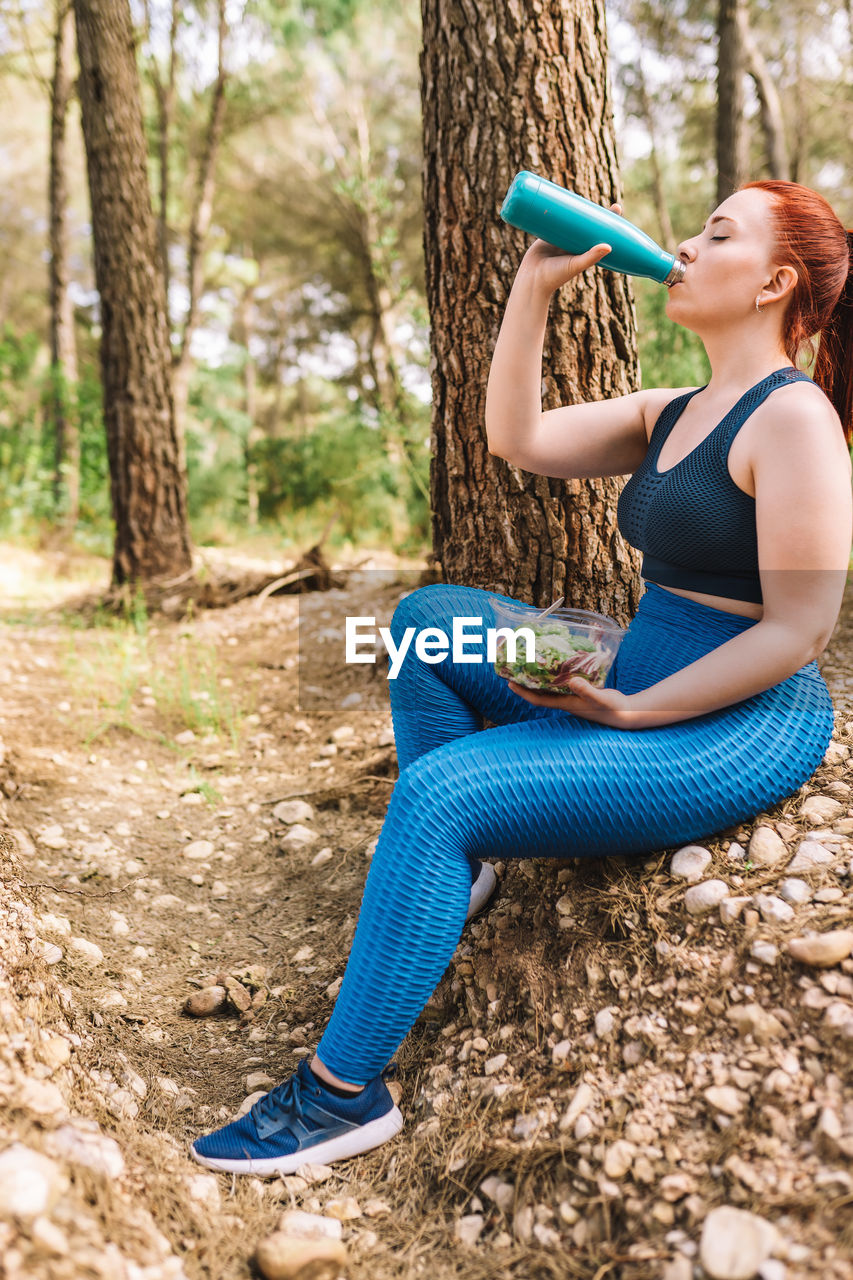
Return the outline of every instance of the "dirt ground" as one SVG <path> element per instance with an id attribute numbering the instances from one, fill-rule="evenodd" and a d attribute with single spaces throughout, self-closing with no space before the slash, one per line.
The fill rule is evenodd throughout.
<path id="1" fill-rule="evenodd" d="M 324 1176 L 268 1181 L 206 1174 L 186 1154 L 191 1139 L 231 1118 L 248 1095 L 273 1087 L 316 1042 L 330 1012 L 354 929 L 365 875 L 397 773 L 384 667 L 343 663 L 343 616 L 359 613 L 387 622 L 400 595 L 418 585 L 422 566 L 379 554 L 341 589 L 304 596 L 271 596 L 172 623 L 135 610 L 121 623 L 78 605 L 104 568 L 4 548 L 0 616 L 0 736 L 7 836 L 0 847 L 0 1275 L 11 1280 L 236 1280 L 253 1274 L 253 1250 L 291 1207 L 342 1219 L 351 1279 L 561 1277 L 606 1280 L 704 1280 L 703 1228 L 713 1209 L 731 1205 L 772 1224 L 761 1280 L 848 1280 L 851 1274 L 853 957 L 822 970 L 793 959 L 787 939 L 852 927 L 853 580 L 832 642 L 819 661 L 837 707 L 834 742 L 811 782 L 768 814 L 702 842 L 712 858 L 701 878 L 723 880 L 738 914 L 690 913 L 668 849 L 643 858 L 500 864 L 497 902 L 466 934 L 434 998 L 398 1056 L 405 1127 L 399 1139 Z M 14 1204 L 3 1170 L 43 1156 L 44 1202 Z M 219 980 L 230 1000 L 210 1017 L 188 1017 L 184 1001 Z M 776 834 L 761 854 L 758 828 Z"/>

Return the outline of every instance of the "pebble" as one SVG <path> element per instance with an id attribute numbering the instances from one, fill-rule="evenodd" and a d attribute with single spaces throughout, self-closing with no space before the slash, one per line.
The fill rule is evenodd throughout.
<path id="1" fill-rule="evenodd" d="M 297 1175 L 304 1179 L 309 1185 L 319 1185 L 325 1182 L 335 1174 L 332 1166 L 310 1163 L 311 1162 L 300 1165 L 296 1171 Z"/>
<path id="2" fill-rule="evenodd" d="M 768 826 L 763 825 L 757 827 L 751 836 L 748 847 L 748 854 L 750 859 L 755 866 L 766 867 L 773 867 L 788 858 L 788 851 L 785 843 L 775 829 Z"/>
<path id="3" fill-rule="evenodd" d="M 499 1054 L 485 1061 L 484 1068 L 484 1073 L 488 1076 L 495 1074 L 504 1068 L 508 1060 L 507 1054 Z"/>
<path id="4" fill-rule="evenodd" d="M 53 1083 L 24 1076 L 18 1081 L 17 1096 L 18 1105 L 40 1116 L 53 1116 L 67 1111 L 63 1096 L 58 1087 Z"/>
<path id="5" fill-rule="evenodd" d="M 279 1231 L 262 1240 L 256 1249 L 254 1261 L 265 1280 L 308 1280 L 335 1280 L 347 1263 L 347 1251 L 341 1240 L 323 1239 L 307 1239 L 291 1236 Z"/>
<path id="6" fill-rule="evenodd" d="M 758 893 L 753 896 L 753 903 L 758 910 L 763 920 L 767 922 L 783 923 L 793 918 L 794 912 L 791 906 L 776 895 Z"/>
<path id="7" fill-rule="evenodd" d="M 702 882 L 687 889 L 684 896 L 684 905 L 688 913 L 692 915 L 702 915 L 717 907 L 722 900 L 729 895 L 729 886 L 722 880 L 713 879 Z"/>
<path id="8" fill-rule="evenodd" d="M 787 949 L 795 960 L 817 967 L 831 967 L 838 964 L 853 952 L 853 930 L 835 930 L 818 935 L 788 939 Z"/>
<path id="9" fill-rule="evenodd" d="M 613 1014 L 609 1009 L 605 1008 L 597 1012 L 595 1016 L 595 1035 L 600 1039 L 608 1037 L 613 1033 L 615 1022 Z"/>
<path id="10" fill-rule="evenodd" d="M 307 1212 L 303 1210 L 292 1209 L 286 1211 L 278 1221 L 277 1230 L 292 1237 L 315 1239 L 327 1239 L 340 1240 L 342 1236 L 342 1223 L 340 1219 Z"/>
<path id="11" fill-rule="evenodd" d="M 324 865 L 333 858 L 333 853 L 331 847 L 325 847 L 318 852 L 311 860 L 311 866 L 316 867 Z"/>
<path id="12" fill-rule="evenodd" d="M 792 861 L 788 865 L 787 870 L 791 873 L 797 873 L 811 871 L 819 867 L 830 865 L 835 861 L 835 857 L 827 848 L 816 841 L 805 840 L 800 843 Z"/>
<path id="13" fill-rule="evenodd" d="M 844 807 L 842 803 L 827 796 L 810 796 L 803 803 L 800 810 L 802 817 L 811 825 L 819 825 L 823 823 L 830 823 L 844 815 Z"/>
<path id="14" fill-rule="evenodd" d="M 720 902 L 719 907 L 721 923 L 725 925 L 733 923 L 737 920 L 746 904 L 751 900 L 749 896 L 735 896 L 733 897 L 725 897 Z"/>
<path id="15" fill-rule="evenodd" d="M 743 1096 L 732 1086 L 722 1085 L 724 1086 L 712 1086 L 705 1089 L 702 1094 L 713 1108 L 729 1116 L 735 1116 L 742 1110 L 744 1103 Z"/>
<path id="16" fill-rule="evenodd" d="M 775 965 L 778 959 L 779 951 L 777 946 L 773 943 L 766 940 L 758 939 L 753 942 L 750 948 L 750 955 L 761 963 L 770 966 Z"/>
<path id="17" fill-rule="evenodd" d="M 557 1043 L 552 1050 L 552 1061 L 555 1065 L 566 1061 L 571 1053 L 572 1047 L 572 1040 L 565 1039 Z"/>
<path id="18" fill-rule="evenodd" d="M 460 1218 L 455 1222 L 454 1232 L 455 1238 L 464 1244 L 470 1246 L 475 1244 L 481 1235 L 485 1222 L 484 1217 L 480 1214 L 470 1214 Z"/>
<path id="19" fill-rule="evenodd" d="M 315 815 L 313 807 L 302 799 L 280 801 L 274 808 L 272 814 L 274 821 L 289 825 L 313 821 Z"/>
<path id="20" fill-rule="evenodd" d="M 218 1178 L 213 1174 L 206 1175 L 199 1174 L 188 1178 L 188 1191 L 190 1198 L 206 1208 L 213 1214 L 218 1214 L 221 1210 L 221 1198 Z"/>
<path id="21" fill-rule="evenodd" d="M 353 1220 L 362 1217 L 362 1210 L 358 1200 L 353 1197 L 343 1197 L 330 1200 L 325 1207 L 326 1215 L 341 1222 Z"/>
<path id="22" fill-rule="evenodd" d="M 485 1197 L 493 1201 L 502 1212 L 507 1213 L 511 1210 L 514 1203 L 515 1191 L 513 1184 L 503 1181 L 495 1175 L 491 1175 L 481 1183 L 479 1189 Z"/>
<path id="23" fill-rule="evenodd" d="M 27 1220 L 35 1218 L 49 1210 L 67 1187 L 67 1179 L 59 1166 L 52 1160 L 20 1143 L 15 1143 L 0 1154 L 0 1217 L 9 1217 Z"/>
<path id="24" fill-rule="evenodd" d="M 101 964 L 104 960 L 104 953 L 98 945 L 84 938 L 72 936 L 68 943 L 68 950 L 76 957 L 87 963 L 94 965 Z"/>
<path id="25" fill-rule="evenodd" d="M 197 840 L 189 844 L 183 848 L 182 853 L 183 857 L 192 860 L 205 860 L 211 858 L 215 852 L 215 847 L 212 842 L 205 840 Z"/>
<path id="26" fill-rule="evenodd" d="M 583 1081 L 577 1088 L 564 1115 L 561 1119 L 558 1127 L 561 1132 L 566 1132 L 572 1129 L 579 1116 L 592 1104 L 594 1097 L 592 1088 Z"/>
<path id="27" fill-rule="evenodd" d="M 174 741 L 179 745 L 189 745 L 196 741 L 196 735 L 191 729 L 187 729 L 175 735 Z"/>
<path id="28" fill-rule="evenodd" d="M 283 848 L 302 848 L 307 846 L 314 842 L 317 838 L 317 833 L 301 824 L 295 823 L 289 830 L 282 840 L 281 844 Z"/>
<path id="29" fill-rule="evenodd" d="M 364 1215 L 370 1218 L 374 1218 L 387 1215 L 391 1213 L 391 1206 L 386 1202 L 377 1198 L 371 1198 L 364 1204 Z"/>
<path id="30" fill-rule="evenodd" d="M 758 1044 L 766 1044 L 785 1035 L 785 1029 L 779 1019 L 758 1004 L 751 1003 L 746 1005 L 735 1005 L 728 1010 L 726 1016 L 734 1024 L 741 1035 L 751 1034 Z"/>
<path id="31" fill-rule="evenodd" d="M 631 1168 L 634 1159 L 637 1154 L 637 1148 L 634 1143 L 623 1139 L 618 1139 L 607 1148 L 604 1160 L 604 1171 L 609 1178 L 620 1178 L 627 1174 Z"/>
<path id="32" fill-rule="evenodd" d="M 252 1093 L 245 1098 L 238 1109 L 233 1118 L 237 1119 L 248 1113 L 257 1101 L 266 1095 L 266 1091 L 261 1090 Z"/>
<path id="33" fill-rule="evenodd" d="M 803 904 L 810 899 L 812 891 L 808 884 L 801 879 L 790 877 L 782 880 L 779 885 L 779 893 L 783 900 L 795 905 Z"/>
<path id="34" fill-rule="evenodd" d="M 729 1206 L 721 1206 L 711 1210 L 705 1218 L 700 1242 L 699 1257 L 702 1266 L 713 1280 L 753 1280 L 762 1264 L 780 1243 L 777 1229 L 767 1220 L 747 1211 Z"/>
<path id="35" fill-rule="evenodd" d="M 223 1006 L 227 998 L 227 992 L 224 986 L 214 985 L 195 992 L 186 999 L 183 1006 L 183 1012 L 195 1017 L 206 1017 L 218 1012 Z"/>
<path id="36" fill-rule="evenodd" d="M 273 1088 L 278 1083 L 275 1079 L 265 1072 L 260 1071 L 248 1074 L 246 1078 L 245 1085 L 247 1093 L 249 1093 L 260 1090 L 267 1091 Z"/>
<path id="37" fill-rule="evenodd" d="M 677 851 L 673 856 L 670 865 L 670 874 L 677 878 L 684 879 L 691 882 L 700 880 L 706 868 L 713 858 L 710 851 L 700 845 L 689 845 Z"/>
<path id="38" fill-rule="evenodd" d="M 113 1181 L 123 1175 L 125 1168 L 125 1161 L 118 1143 L 113 1139 L 101 1133 L 95 1122 L 79 1120 L 73 1125 L 65 1125 L 49 1134 L 48 1143 L 52 1154 L 73 1164 L 85 1167 Z"/>

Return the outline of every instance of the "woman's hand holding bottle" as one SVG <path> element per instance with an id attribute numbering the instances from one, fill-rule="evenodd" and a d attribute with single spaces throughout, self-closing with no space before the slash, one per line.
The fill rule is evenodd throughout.
<path id="1" fill-rule="evenodd" d="M 611 245 L 603 242 L 594 246 L 583 254 L 577 255 L 570 254 L 542 239 L 535 239 L 525 253 L 518 271 L 533 274 L 538 285 L 550 295 L 562 286 L 595 265 L 611 251 Z M 621 205 L 615 204 L 609 206 L 613 212 L 622 215 Z"/>

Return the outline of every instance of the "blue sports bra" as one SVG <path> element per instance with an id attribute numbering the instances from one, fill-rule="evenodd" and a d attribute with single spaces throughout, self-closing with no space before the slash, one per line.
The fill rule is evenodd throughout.
<path id="1" fill-rule="evenodd" d="M 805 373 L 789 367 L 774 372 L 748 390 L 703 441 L 676 465 L 661 474 L 655 467 L 663 445 L 689 400 L 704 387 L 673 399 L 663 409 L 652 432 L 646 457 L 625 485 L 617 503 L 617 525 L 626 542 L 643 552 L 641 577 L 664 585 L 763 604 L 759 573 L 755 500 L 736 485 L 727 468 L 727 456 L 736 433 L 753 411 L 774 390 L 793 381 L 812 381 Z"/>

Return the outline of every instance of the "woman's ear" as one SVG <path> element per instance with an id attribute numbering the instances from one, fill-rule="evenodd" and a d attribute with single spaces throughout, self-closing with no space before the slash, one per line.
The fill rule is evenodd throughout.
<path id="1" fill-rule="evenodd" d="M 798 273 L 794 267 L 788 264 L 776 268 L 769 282 L 763 286 L 761 293 L 763 301 L 768 303 L 778 301 L 789 297 L 796 287 L 799 278 Z"/>

